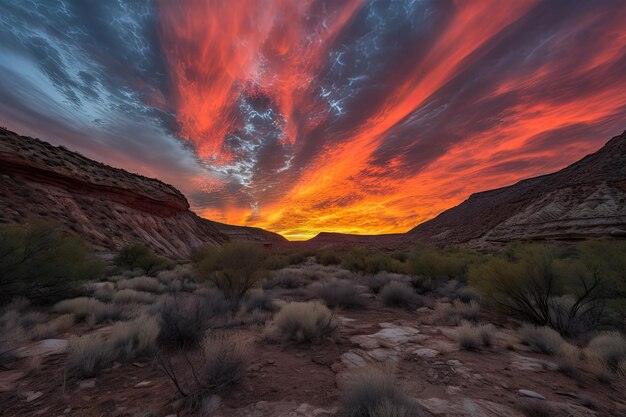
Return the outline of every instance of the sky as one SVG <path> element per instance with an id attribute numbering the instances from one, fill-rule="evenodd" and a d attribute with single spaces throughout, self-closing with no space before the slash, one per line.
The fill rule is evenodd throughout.
<path id="1" fill-rule="evenodd" d="M 461 202 L 471 194 L 558 170 L 594 151 L 626 128 L 626 4 L 623 0 L 395 0 L 0 0 L 0 126 L 70 148 L 96 160 L 168 182 L 186 194 L 194 211 L 203 217 L 233 224 L 263 227 L 292 239 L 307 239 L 322 231 L 367 234 L 403 232 Z"/>

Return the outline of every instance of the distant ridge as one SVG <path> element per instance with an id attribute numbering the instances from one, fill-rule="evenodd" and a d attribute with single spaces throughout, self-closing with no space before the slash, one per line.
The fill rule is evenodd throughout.
<path id="1" fill-rule="evenodd" d="M 97 162 L 61 147 L 0 128 L 0 223 L 23 224 L 39 219 L 47 219 L 57 222 L 82 236 L 100 251 L 114 251 L 132 243 L 146 244 L 160 254 L 179 259 L 187 258 L 193 249 L 203 244 L 219 245 L 234 239 L 255 240 L 267 245 L 275 245 L 287 242 L 282 236 L 261 229 L 226 225 L 201 218 L 189 210 L 189 203 L 180 191 L 170 185 Z"/>

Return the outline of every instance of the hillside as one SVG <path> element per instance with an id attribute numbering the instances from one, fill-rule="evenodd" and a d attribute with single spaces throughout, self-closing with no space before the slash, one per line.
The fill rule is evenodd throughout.
<path id="1" fill-rule="evenodd" d="M 189 210 L 189 204 L 185 197 L 175 188 L 158 180 L 144 177 L 94 161 L 62 147 L 56 147 L 40 140 L 20 135 L 0 128 L 0 222 L 21 224 L 43 219 L 55 221 L 82 236 L 99 251 L 113 251 L 132 243 L 144 243 L 159 253 L 174 258 L 186 258 L 195 247 L 206 243 L 218 245 L 237 238 L 256 240 L 265 243 L 275 243 L 285 240 L 281 236 L 256 229 L 225 225 L 202 219 Z"/>

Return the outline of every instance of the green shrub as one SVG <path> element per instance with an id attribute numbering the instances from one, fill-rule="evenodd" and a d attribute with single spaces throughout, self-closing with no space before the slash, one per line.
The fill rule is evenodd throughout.
<path id="1" fill-rule="evenodd" d="M 340 256 L 336 252 L 332 251 L 321 251 L 316 254 L 315 259 L 316 257 L 316 262 L 322 265 L 328 266 L 329 265 L 337 265 L 341 264 L 342 260 Z"/>
<path id="2" fill-rule="evenodd" d="M 370 251 L 363 248 L 355 248 L 343 254 L 341 264 L 342 268 L 355 272 L 362 272 L 374 274 L 383 271 L 390 271 L 392 258 L 384 253 Z"/>
<path id="3" fill-rule="evenodd" d="M 426 246 L 420 246 L 411 252 L 408 256 L 406 261 L 408 270 L 415 275 L 428 277 L 436 279 L 453 279 L 458 278 L 465 279 L 469 265 L 476 261 L 476 256 L 468 252 L 456 249 L 438 249 L 434 247 Z"/>
<path id="4" fill-rule="evenodd" d="M 126 247 L 119 252 L 115 259 L 115 264 L 120 267 L 131 269 L 140 269 L 147 275 L 152 276 L 163 270 L 168 270 L 174 268 L 175 264 L 171 261 L 163 257 L 156 255 L 151 249 L 144 245 L 137 244 Z"/>
<path id="5" fill-rule="evenodd" d="M 615 309 L 611 310 L 611 306 L 622 304 L 617 299 L 623 299 L 620 284 L 620 272 L 616 271 L 610 260 L 595 259 L 580 248 L 562 248 L 545 245 L 518 245 L 511 246 L 502 256 L 493 256 L 484 262 L 471 267 L 469 273 L 469 284 L 480 291 L 489 301 L 494 303 L 506 313 L 541 326 L 549 325 L 567 336 L 577 336 L 601 325 L 624 325 L 619 319 L 610 319 L 620 312 Z M 608 252 L 617 251 L 609 245 L 603 249 Z"/>
<path id="6" fill-rule="evenodd" d="M 268 252 L 262 246 L 254 242 L 236 241 L 210 251 L 205 251 L 203 256 L 196 255 L 196 270 L 199 278 L 206 280 L 219 290 L 230 300 L 238 302 L 244 295 L 267 275 L 267 271 L 262 267 Z"/>
<path id="7" fill-rule="evenodd" d="M 16 226 L 0 226 L 0 304 L 6 303 L 15 297 L 22 296 L 36 303 L 52 303 L 77 292 L 77 282 L 94 279 L 100 276 L 104 270 L 103 263 L 90 255 L 86 245 L 79 238 L 61 231 L 52 224 L 39 223 L 27 228 Z"/>
<path id="8" fill-rule="evenodd" d="M 281 309 L 276 315 L 274 319 L 273 326 L 270 330 L 268 336 L 272 340 L 279 340 L 287 342 L 300 343 L 309 343 L 321 340 L 324 337 L 334 331 L 337 325 L 334 315 L 328 308 L 319 302 L 292 302 L 285 305 Z"/>

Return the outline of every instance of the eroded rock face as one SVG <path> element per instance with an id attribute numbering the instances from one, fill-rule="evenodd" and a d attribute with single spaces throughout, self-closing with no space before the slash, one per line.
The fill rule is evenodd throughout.
<path id="1" fill-rule="evenodd" d="M 82 236 L 99 251 L 114 251 L 133 243 L 145 244 L 160 254 L 177 259 L 187 258 L 193 249 L 204 244 L 222 244 L 232 239 L 242 238 L 275 244 L 286 240 L 280 236 L 260 229 L 225 225 L 200 218 L 189 210 L 189 204 L 184 196 L 175 188 L 158 180 L 144 177 L 94 161 L 61 147 L 56 147 L 37 139 L 21 136 L 0 128 L 0 222 L 23 224 L 38 219 L 51 220 Z"/>

